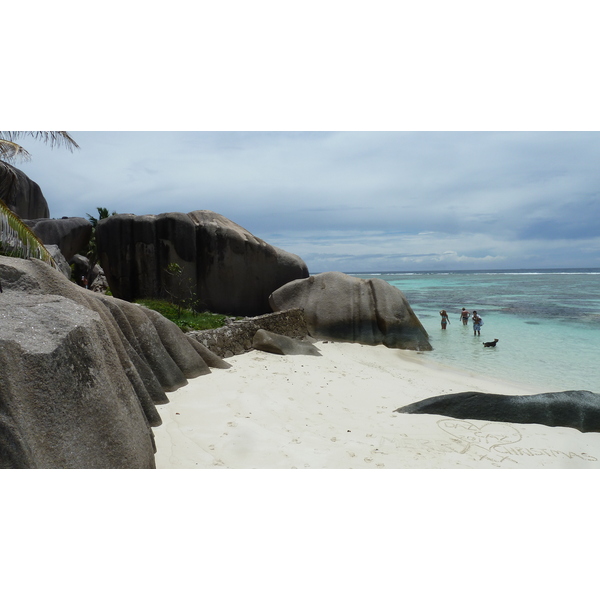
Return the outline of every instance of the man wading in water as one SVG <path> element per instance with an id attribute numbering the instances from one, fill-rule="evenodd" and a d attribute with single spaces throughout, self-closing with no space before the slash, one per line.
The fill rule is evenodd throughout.
<path id="1" fill-rule="evenodd" d="M 480 335 L 481 326 L 483 325 L 483 321 L 479 315 L 478 316 L 477 311 L 473 311 L 472 322 L 473 320 L 473 326 L 474 336 L 479 335 Z"/>
<path id="2" fill-rule="evenodd" d="M 469 311 L 467 311 L 463 306 L 460 317 L 464 325 L 466 326 L 468 322 L 470 315 Z"/>

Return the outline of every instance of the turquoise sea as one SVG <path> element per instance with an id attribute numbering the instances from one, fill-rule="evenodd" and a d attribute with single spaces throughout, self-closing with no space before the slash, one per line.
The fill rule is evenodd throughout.
<path id="1" fill-rule="evenodd" d="M 374 273 L 349 273 L 360 278 L 380 278 L 401 290 L 430 336 L 433 351 L 422 353 L 425 359 L 507 380 L 541 385 L 548 391 L 582 389 L 600 393 L 600 269 L 541 269 L 537 270 L 507 270 Z M 472 313 L 475 309 L 484 319 L 480 337 L 474 337 L 471 320 L 465 327 L 459 317 L 463 305 Z M 449 313 L 450 323 L 443 332 L 439 313 L 443 308 Z M 484 348 L 482 342 L 496 339 L 500 340 L 495 348 Z"/>

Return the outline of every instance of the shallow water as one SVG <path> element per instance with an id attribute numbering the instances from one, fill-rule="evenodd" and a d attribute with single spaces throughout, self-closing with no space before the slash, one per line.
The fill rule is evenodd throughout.
<path id="1" fill-rule="evenodd" d="M 539 385 L 548 390 L 585 389 L 600 393 L 600 371 L 597 366 L 600 346 L 600 269 L 567 270 L 464 271 L 361 274 L 351 274 L 359 277 L 383 279 L 403 292 L 428 333 L 434 350 L 422 354 L 425 358 L 502 379 Z M 462 325 L 459 315 L 463 306 L 471 312 L 477 309 L 484 321 L 480 337 L 474 337 L 471 320 L 467 326 Z M 443 308 L 449 313 L 450 323 L 445 331 L 441 330 L 439 311 Z M 495 348 L 484 348 L 482 342 L 496 339 L 500 340 Z"/>

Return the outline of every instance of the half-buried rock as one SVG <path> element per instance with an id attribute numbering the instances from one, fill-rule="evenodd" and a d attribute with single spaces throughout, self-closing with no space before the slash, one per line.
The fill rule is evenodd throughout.
<path id="1" fill-rule="evenodd" d="M 381 279 L 362 279 L 339 272 L 327 272 L 287 283 L 272 293 L 269 300 L 272 310 L 279 311 L 294 308 L 303 308 L 309 334 L 317 339 L 354 342 L 370 345 L 382 344 L 388 347 L 415 350 L 431 350 L 428 335 L 402 292 Z"/>
<path id="2" fill-rule="evenodd" d="M 267 331 L 263 329 L 259 329 L 255 334 L 252 341 L 252 347 L 255 349 L 275 354 L 284 355 L 306 355 L 321 356 L 320 352 L 313 344 L 308 341 L 294 339 L 287 336 Z"/>
<path id="3" fill-rule="evenodd" d="M 573 391 L 553 392 L 522 396 L 515 396 L 474 392 L 464 392 L 433 397 L 396 409 L 398 413 L 442 415 L 459 419 L 471 419 L 517 423 L 535 423 L 550 426 L 558 426 L 575 428 L 582 432 L 600 432 L 600 395 L 589 391 L 579 390 Z"/>

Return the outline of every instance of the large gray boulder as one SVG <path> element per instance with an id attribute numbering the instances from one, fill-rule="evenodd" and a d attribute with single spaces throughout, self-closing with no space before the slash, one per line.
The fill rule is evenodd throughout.
<path id="1" fill-rule="evenodd" d="M 39 185 L 32 180 L 23 172 L 11 165 L 0 161 L 0 188 L 6 188 L 7 192 L 2 199 L 8 207 L 22 219 L 28 219 L 49 218 L 49 210 L 48 205 Z M 2 168 L 4 164 L 7 168 Z"/>
<path id="2" fill-rule="evenodd" d="M 29 468 L 154 468 L 154 443 L 151 428 L 162 423 L 154 405 L 169 402 L 165 393 L 186 385 L 187 379 L 210 373 L 206 358 L 217 367 L 229 366 L 204 348 L 200 351 L 173 323 L 146 308 L 81 288 L 41 261 L 0 257 L 0 275 L 3 291 L 0 295 L 0 467 Z"/>
<path id="3" fill-rule="evenodd" d="M 128 214 L 119 214 L 100 221 L 95 229 L 100 260 L 113 295 L 126 300 L 152 297 L 170 299 L 173 295 L 196 301 L 198 309 L 242 316 L 252 316 L 270 312 L 268 297 L 275 290 L 291 280 L 308 276 L 308 269 L 300 257 L 270 245 L 228 219 L 211 211 L 200 210 L 188 213 L 169 213 L 139 216 Z M 169 275 L 166 270 L 170 263 L 177 263 L 183 269 L 180 278 Z"/>
<path id="4" fill-rule="evenodd" d="M 24 219 L 25 223 L 45 245 L 57 245 L 67 261 L 70 261 L 72 257 L 86 248 L 90 239 L 92 232 L 92 224 L 86 219 L 79 217 L 66 217 L 61 219 L 52 219 L 48 218 L 36 219 Z"/>
<path id="5" fill-rule="evenodd" d="M 382 344 L 388 347 L 415 350 L 431 350 L 428 335 L 401 291 L 381 279 L 363 279 L 336 272 L 327 272 L 290 282 L 273 292 L 269 299 L 271 308 L 275 311 L 297 308 L 303 309 L 310 336 L 325 340 L 354 342 L 370 345 Z"/>
<path id="6" fill-rule="evenodd" d="M 600 394 L 582 390 L 551 392 L 532 395 L 515 396 L 474 392 L 464 392 L 433 397 L 399 408 L 394 412 L 413 414 L 431 414 L 442 415 L 459 419 L 472 419 L 518 423 L 536 423 L 549 426 L 558 426 L 575 428 L 582 432 L 600 432 Z"/>

